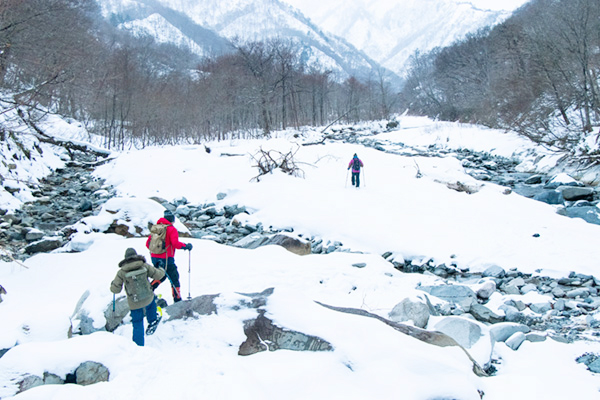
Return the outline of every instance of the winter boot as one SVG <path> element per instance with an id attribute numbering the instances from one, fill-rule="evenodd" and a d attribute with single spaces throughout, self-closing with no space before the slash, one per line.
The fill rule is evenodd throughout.
<path id="1" fill-rule="evenodd" d="M 174 287 L 173 289 L 172 287 L 172 292 L 174 303 L 176 303 L 182 300 L 180 291 L 180 287 Z"/>
<path id="2" fill-rule="evenodd" d="M 158 325 L 162 318 L 162 315 L 159 315 L 156 320 L 150 323 L 147 328 L 145 332 L 148 336 L 153 334 L 155 332 Z"/>

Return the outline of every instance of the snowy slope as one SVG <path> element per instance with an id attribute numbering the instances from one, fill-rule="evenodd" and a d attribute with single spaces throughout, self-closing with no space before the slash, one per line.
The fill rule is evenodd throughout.
<path id="1" fill-rule="evenodd" d="M 528 0 L 496 1 L 483 0 L 471 1 L 443 0 L 405 0 L 399 1 L 371 0 L 355 1 L 333 0 L 325 2 L 314 0 L 284 0 L 288 3 L 296 7 L 326 31 L 344 38 L 384 66 L 402 75 L 406 67 L 407 60 L 417 49 L 423 52 L 448 45 L 470 32 L 474 32 L 483 27 L 493 25 L 502 21 Z"/>
<path id="2" fill-rule="evenodd" d="M 151 35 L 161 42 L 168 42 L 179 45 L 183 44 L 199 55 L 215 54 L 214 48 L 208 51 L 202 37 L 189 36 L 194 24 L 196 30 L 200 28 L 222 39 L 219 52 L 232 50 L 224 42 L 231 40 L 253 41 L 278 38 L 283 40 L 290 39 L 296 43 L 307 65 L 311 66 L 317 63 L 323 68 L 337 71 L 342 79 L 351 74 L 366 76 L 377 63 L 345 41 L 332 35 L 327 35 L 295 9 L 277 0 L 231 0 L 225 1 L 159 0 L 155 1 L 139 0 L 135 1 L 99 0 L 103 14 L 110 20 L 123 21 L 118 27 L 131 31 L 135 35 Z M 156 17 L 160 14 L 164 19 Z M 163 20 L 168 18 L 168 24 Z M 187 36 L 187 40 L 182 39 Z"/>

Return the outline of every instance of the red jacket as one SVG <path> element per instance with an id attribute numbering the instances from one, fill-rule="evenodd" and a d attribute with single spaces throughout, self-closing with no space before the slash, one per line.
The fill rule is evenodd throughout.
<path id="1" fill-rule="evenodd" d="M 167 252 L 162 254 L 152 254 L 151 252 L 151 257 L 160 258 L 164 259 L 168 257 L 173 259 L 176 249 L 180 249 L 186 245 L 179 241 L 179 235 L 177 230 L 168 220 L 164 218 L 160 218 L 157 222 L 157 224 L 161 224 L 168 225 L 167 229 L 166 238 L 166 244 Z M 146 243 L 146 247 L 149 248 L 151 236 L 149 236 Z"/>

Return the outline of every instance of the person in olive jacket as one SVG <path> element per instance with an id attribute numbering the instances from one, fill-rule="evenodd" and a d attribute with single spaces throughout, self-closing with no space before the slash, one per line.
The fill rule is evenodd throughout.
<path id="1" fill-rule="evenodd" d="M 157 311 L 157 307 L 154 294 L 150 285 L 150 281 L 146 281 L 148 287 L 143 287 L 145 293 L 139 298 L 137 293 L 133 293 L 134 288 L 127 288 L 126 274 L 130 272 L 145 269 L 149 279 L 160 279 L 164 277 L 166 271 L 146 263 L 144 256 L 138 255 L 134 248 L 127 248 L 124 259 L 119 262 L 119 270 L 116 275 L 115 279 L 111 282 L 110 291 L 116 294 L 120 293 L 124 285 L 131 314 L 133 329 L 133 341 L 140 346 L 144 346 L 144 339 L 143 318 L 145 309 L 146 316 L 148 323 L 147 334 L 152 334 L 159 322 Z"/>

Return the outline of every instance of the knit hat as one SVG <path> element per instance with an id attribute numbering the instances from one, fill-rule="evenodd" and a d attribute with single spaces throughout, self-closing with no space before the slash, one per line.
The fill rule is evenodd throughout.
<path id="1" fill-rule="evenodd" d="M 128 248 L 125 253 L 125 259 L 131 258 L 137 256 L 137 252 L 132 248 Z"/>
<path id="2" fill-rule="evenodd" d="M 175 218 L 174 214 L 169 210 L 168 209 L 164 211 L 164 218 L 170 222 L 174 222 Z"/>

